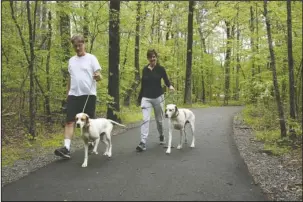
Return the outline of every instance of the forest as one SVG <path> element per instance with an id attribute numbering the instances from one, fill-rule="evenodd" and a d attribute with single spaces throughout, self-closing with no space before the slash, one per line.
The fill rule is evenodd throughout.
<path id="1" fill-rule="evenodd" d="M 193 107 L 225 106 L 244 105 L 244 119 L 270 147 L 277 145 L 277 153 L 284 151 L 284 145 L 296 147 L 298 141 L 302 142 L 302 2 L 288 1 L 116 1 L 2 1 L 1 83 L 1 128 L 2 146 L 16 144 L 16 139 L 32 141 L 46 137 L 51 138 L 53 133 L 61 136 L 56 142 L 62 143 L 62 125 L 65 115 L 62 111 L 62 103 L 66 97 L 67 67 L 68 59 L 75 54 L 70 42 L 71 35 L 82 34 L 86 41 L 86 51 L 95 55 L 102 67 L 102 81 L 98 83 L 97 116 L 106 117 L 126 123 L 143 119 L 139 108 L 135 105 L 139 93 L 142 68 L 147 64 L 146 51 L 153 47 L 159 54 L 158 61 L 165 67 L 168 75 L 176 91 L 171 95 L 163 83 L 167 105 L 170 101 L 180 106 Z"/>

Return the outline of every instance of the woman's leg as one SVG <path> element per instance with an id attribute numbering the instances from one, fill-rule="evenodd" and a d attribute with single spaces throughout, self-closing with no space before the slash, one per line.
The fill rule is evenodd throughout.
<path id="1" fill-rule="evenodd" d="M 150 116 L 152 108 L 152 103 L 151 105 L 150 99 L 143 97 L 141 103 L 142 112 L 143 116 L 143 122 L 141 126 L 141 142 L 145 144 L 146 144 L 147 139 L 149 132 L 149 128 Z"/>
<path id="2" fill-rule="evenodd" d="M 152 101 L 153 106 L 154 110 L 155 116 L 157 127 L 159 134 L 161 143 L 162 142 L 164 141 L 164 139 L 161 140 L 161 135 L 162 137 L 163 138 L 163 129 L 164 113 L 164 95 L 162 95 Z"/>

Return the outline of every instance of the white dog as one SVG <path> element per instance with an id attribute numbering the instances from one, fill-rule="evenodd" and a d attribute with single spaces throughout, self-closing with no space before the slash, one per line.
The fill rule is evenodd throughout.
<path id="1" fill-rule="evenodd" d="M 178 109 L 176 105 L 174 104 L 168 104 L 166 107 L 165 113 L 165 117 L 168 118 L 169 135 L 168 142 L 168 147 L 166 151 L 167 154 L 171 153 L 171 148 L 172 134 L 173 126 L 175 130 L 180 130 L 180 142 L 178 146 L 177 145 L 177 149 L 181 149 L 183 145 L 184 139 L 185 137 L 185 142 L 187 142 L 187 139 L 185 131 L 185 126 L 188 122 L 190 124 L 192 133 L 192 142 L 190 147 L 194 148 L 195 146 L 195 138 L 194 134 L 195 126 L 195 116 L 193 112 L 191 110 L 187 109 Z"/>
<path id="2" fill-rule="evenodd" d="M 108 156 L 109 157 L 111 157 L 112 153 L 112 149 L 111 134 L 113 127 L 113 123 L 123 127 L 127 127 L 124 125 L 122 125 L 116 122 L 109 119 L 101 118 L 94 119 L 90 119 L 88 115 L 84 113 L 78 113 L 75 118 L 76 118 L 76 126 L 81 129 L 81 136 L 84 142 L 84 149 L 85 153 L 84 160 L 82 167 L 87 167 L 88 159 L 88 142 L 92 141 L 94 144 L 93 153 L 98 154 L 97 149 L 100 140 L 100 136 L 104 136 L 103 137 L 102 141 L 106 144 L 106 148 L 104 154 Z"/>

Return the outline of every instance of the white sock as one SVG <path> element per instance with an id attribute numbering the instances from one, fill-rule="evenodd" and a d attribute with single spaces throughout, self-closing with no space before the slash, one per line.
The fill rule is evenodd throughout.
<path id="1" fill-rule="evenodd" d="M 69 139 L 64 139 L 64 145 L 69 151 L 70 149 L 71 140 Z"/>

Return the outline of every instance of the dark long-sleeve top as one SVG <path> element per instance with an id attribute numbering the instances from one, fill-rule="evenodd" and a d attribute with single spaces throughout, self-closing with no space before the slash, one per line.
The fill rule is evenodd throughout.
<path id="1" fill-rule="evenodd" d="M 163 90 L 161 86 L 161 79 L 163 79 L 165 83 L 165 84 L 168 88 L 171 85 L 164 67 L 158 64 L 157 63 L 153 70 L 152 70 L 147 67 L 150 65 L 145 66 L 142 71 L 141 86 L 141 88 L 138 99 L 138 102 L 141 102 L 142 97 L 151 98 L 156 98 L 163 94 Z"/>

